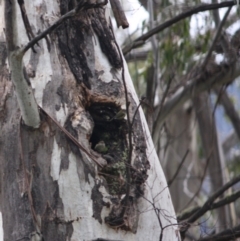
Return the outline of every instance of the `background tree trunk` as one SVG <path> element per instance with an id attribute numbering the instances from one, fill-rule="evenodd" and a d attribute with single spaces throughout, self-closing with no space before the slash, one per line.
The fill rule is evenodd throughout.
<path id="1" fill-rule="evenodd" d="M 176 212 L 180 212 L 187 207 L 194 194 L 199 190 L 200 186 L 200 181 L 202 173 L 202 169 L 199 166 L 199 158 L 197 157 L 196 142 L 196 129 L 195 116 L 192 110 L 192 104 L 189 102 L 182 107 L 175 111 L 168 119 L 166 124 L 167 132 L 166 130 L 168 136 L 166 146 L 166 155 L 164 159 L 163 167 L 166 173 L 167 180 L 171 180 L 174 176 L 179 167 L 181 162 L 183 161 L 183 165 L 178 174 L 170 186 L 170 190 Z M 181 196 L 181 198 L 177 197 Z"/>
<path id="2" fill-rule="evenodd" d="M 4 240 L 8 241 L 17 240 L 95 240 L 99 238 L 123 240 L 179 240 L 174 211 L 164 175 L 161 168 L 141 109 L 137 111 L 138 102 L 125 62 L 122 66 L 122 58 L 115 41 L 110 22 L 105 16 L 105 8 L 97 8 L 84 11 L 63 23 L 58 29 L 39 42 L 24 56 L 24 77 L 32 86 L 37 103 L 44 109 L 40 111 L 41 124 L 38 129 L 30 128 L 23 123 L 7 63 L 6 45 L 1 42 L 0 81 L 1 96 L 0 107 L 1 140 L 0 147 L 2 190 L 1 199 L 3 220 Z M 31 38 L 49 26 L 62 15 L 75 8 L 75 1 L 59 0 L 61 1 L 30 1 L 23 3 L 5 1 L 6 20 L 12 25 L 15 48 L 23 46 L 29 41 L 26 34 Z M 124 87 L 125 80 L 128 92 L 130 121 L 114 118 L 118 111 L 126 108 L 126 99 Z M 85 151 L 81 151 L 62 131 L 56 123 L 57 122 L 84 147 Z M 104 141 L 108 149 L 107 154 L 103 155 L 93 149 L 100 141 Z M 22 15 L 29 18 L 29 25 L 23 24 Z M 129 164 L 128 156 L 131 146 L 133 150 Z M 0 1 L 0 12 L 3 12 L 4 4 Z M 128 140 L 131 134 L 132 146 Z M 0 36 L 4 36 L 2 28 Z M 131 127 L 134 115 L 134 123 Z"/>
<path id="3" fill-rule="evenodd" d="M 209 95 L 205 92 L 199 96 L 194 98 L 194 105 L 198 122 L 205 160 L 205 165 L 209 165 L 209 177 L 211 184 L 212 190 L 217 190 L 223 186 L 227 181 L 225 177 L 226 168 L 224 164 L 224 158 L 220 151 L 220 147 L 215 123 L 214 115 L 211 110 Z M 230 217 L 229 206 L 225 206 L 217 210 L 217 220 L 216 229 L 220 230 L 225 227 L 231 226 Z"/>

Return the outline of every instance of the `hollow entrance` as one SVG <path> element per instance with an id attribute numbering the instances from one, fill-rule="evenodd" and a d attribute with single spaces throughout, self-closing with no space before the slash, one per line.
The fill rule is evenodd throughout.
<path id="1" fill-rule="evenodd" d="M 90 140 L 92 149 L 101 154 L 106 160 L 108 164 L 98 173 L 107 181 L 109 194 L 114 195 L 121 195 L 126 193 L 126 172 L 127 150 L 126 133 L 127 135 L 127 125 L 126 120 L 122 118 L 120 119 L 115 118 L 117 114 L 121 109 L 120 107 L 111 103 L 95 103 L 90 106 L 88 110 L 92 117 L 94 121 L 94 128 Z"/>

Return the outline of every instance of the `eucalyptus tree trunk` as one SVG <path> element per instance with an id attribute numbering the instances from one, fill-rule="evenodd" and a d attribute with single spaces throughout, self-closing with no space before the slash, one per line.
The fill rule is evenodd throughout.
<path id="1" fill-rule="evenodd" d="M 226 176 L 225 163 L 221 148 L 219 144 L 218 135 L 214 118 L 214 115 L 211 110 L 210 102 L 208 94 L 205 92 L 200 95 L 194 98 L 194 105 L 198 122 L 203 149 L 204 154 L 206 162 L 205 165 L 209 166 L 208 170 L 209 174 L 209 178 L 211 182 L 212 190 L 217 190 L 223 186 L 227 181 Z M 216 229 L 221 230 L 232 225 L 231 222 L 229 206 L 218 208 L 217 213 L 217 218 Z"/>
<path id="2" fill-rule="evenodd" d="M 109 18 L 103 1 L 71 1 L 67 0 L 53 1 L 0 1 L 0 13 L 5 13 L 5 25 L 0 25 L 0 98 L 0 122 L 1 128 L 0 141 L 1 179 L 1 208 L 3 219 L 4 241 L 21 240 L 43 240 L 48 241 L 75 240 L 179 240 L 174 211 L 164 175 L 161 168 L 141 109 L 130 78 L 127 67 L 115 39 Z M 62 16 L 66 17 L 55 31 L 50 28 L 45 38 L 35 42 L 36 37 Z M 4 22 L 4 14 L 0 14 L 0 24 Z M 121 115 L 126 110 L 127 116 Z M 104 148 L 99 149 L 100 142 Z M 28 44 L 31 39 L 34 45 Z"/>
<path id="3" fill-rule="evenodd" d="M 184 209 L 188 208 L 189 204 L 197 204 L 196 200 L 193 197 L 198 191 L 200 187 L 201 183 L 200 182 L 202 171 L 199 165 L 199 159 L 197 155 L 197 145 L 196 141 L 197 137 L 194 112 L 192 110 L 192 104 L 189 102 L 184 105 L 185 106 L 179 108 L 168 118 L 166 122 L 167 132 L 166 154 L 164 158 L 163 164 L 163 168 L 165 172 L 167 180 L 169 181 L 169 185 L 170 191 L 173 201 L 174 207 L 177 213 L 182 211 Z"/>

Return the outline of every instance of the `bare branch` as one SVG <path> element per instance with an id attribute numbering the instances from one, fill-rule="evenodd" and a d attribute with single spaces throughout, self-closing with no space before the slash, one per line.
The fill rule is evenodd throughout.
<path id="1" fill-rule="evenodd" d="M 234 193 L 223 198 L 219 201 L 215 203 L 214 202 L 208 211 L 213 210 L 226 205 L 236 201 L 240 196 L 240 191 L 238 191 Z M 200 207 L 193 207 L 193 208 L 185 210 L 180 214 L 177 217 L 177 219 L 179 222 L 184 220 L 190 217 L 195 213 L 199 211 L 202 208 Z"/>
<path id="2" fill-rule="evenodd" d="M 103 167 L 104 165 L 104 163 L 101 163 L 103 159 L 99 158 L 97 158 L 90 153 L 86 149 L 86 148 L 82 146 L 74 136 L 73 136 L 53 118 L 41 107 L 39 105 L 39 109 L 41 109 L 41 110 L 47 117 L 53 121 L 56 125 L 76 146 L 92 159 L 99 167 Z"/>
<path id="3" fill-rule="evenodd" d="M 230 228 L 223 231 L 217 234 L 208 236 L 204 238 L 198 240 L 201 241 L 223 241 L 236 240 L 236 238 L 240 237 L 240 225 L 236 226 L 234 228 Z"/>
<path id="4" fill-rule="evenodd" d="M 180 163 L 175 173 L 172 178 L 168 181 L 168 186 L 169 188 L 177 176 L 179 172 L 180 171 L 183 164 L 186 159 L 187 156 L 189 152 L 189 149 L 188 149 L 185 154 Z"/>
<path id="5" fill-rule="evenodd" d="M 202 65 L 203 70 L 206 66 L 211 56 L 216 44 L 221 33 L 223 27 L 231 10 L 232 6 L 230 6 L 225 14 L 223 19 L 218 27 L 217 31 L 211 45 L 205 58 L 202 64 Z"/>
<path id="6" fill-rule="evenodd" d="M 240 75 L 240 61 L 233 62 L 228 64 L 224 63 L 217 65 L 211 66 L 211 70 L 195 74 L 195 78 L 189 79 L 186 84 L 177 89 L 172 95 L 172 96 L 168 98 L 164 104 L 162 109 L 159 118 L 156 122 L 156 129 L 158 130 L 163 123 L 170 114 L 187 100 L 191 98 L 194 93 L 195 96 L 204 91 L 213 88 L 213 87 L 231 83 L 234 79 Z M 156 131 L 153 135 L 154 143 L 156 141 L 158 133 Z"/>
<path id="7" fill-rule="evenodd" d="M 236 3 L 235 1 L 225 1 L 227 2 L 223 2 L 216 4 L 217 3 L 211 4 L 202 4 L 195 7 L 185 12 L 180 14 L 173 18 L 161 24 L 149 31 L 145 34 L 138 38 L 129 45 L 123 48 L 123 51 L 124 55 L 126 54 L 133 49 L 138 47 L 144 44 L 146 40 L 147 40 L 155 34 L 160 32 L 161 31 L 182 20 L 185 18 L 189 17 L 200 12 L 217 9 L 221 8 L 230 7 L 234 6 Z"/>
<path id="8" fill-rule="evenodd" d="M 223 194 L 227 189 L 231 187 L 235 184 L 240 181 L 240 175 L 239 175 L 228 182 L 222 187 L 209 197 L 209 198 L 200 209 L 201 210 L 196 211 L 188 220 L 187 218 L 186 224 L 188 224 L 183 227 L 181 231 L 181 235 L 184 235 L 186 231 L 187 231 L 190 226 L 190 224 L 194 222 L 208 211 L 210 210 L 215 200 Z"/>
<path id="9" fill-rule="evenodd" d="M 220 22 L 220 18 L 218 9 L 214 10 L 213 11 L 213 17 L 216 27 L 219 26 Z M 218 0 L 212 0 L 212 3 L 218 3 Z"/>
<path id="10" fill-rule="evenodd" d="M 146 60 L 147 57 L 150 52 L 148 51 L 144 51 L 140 52 L 132 52 L 128 53 L 125 57 L 125 60 L 128 62 L 132 62 L 137 61 Z"/>

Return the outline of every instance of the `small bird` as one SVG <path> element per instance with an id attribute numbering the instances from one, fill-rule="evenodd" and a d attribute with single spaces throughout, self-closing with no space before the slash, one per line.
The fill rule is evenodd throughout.
<path id="1" fill-rule="evenodd" d="M 99 153 L 103 154 L 107 153 L 108 149 L 106 146 L 104 141 L 101 141 L 99 142 L 95 145 L 94 150 Z"/>
<path id="2" fill-rule="evenodd" d="M 126 114 L 126 110 L 125 109 L 121 109 L 121 110 L 117 112 L 117 113 L 111 120 L 111 121 L 114 120 L 123 120 L 125 118 Z"/>

